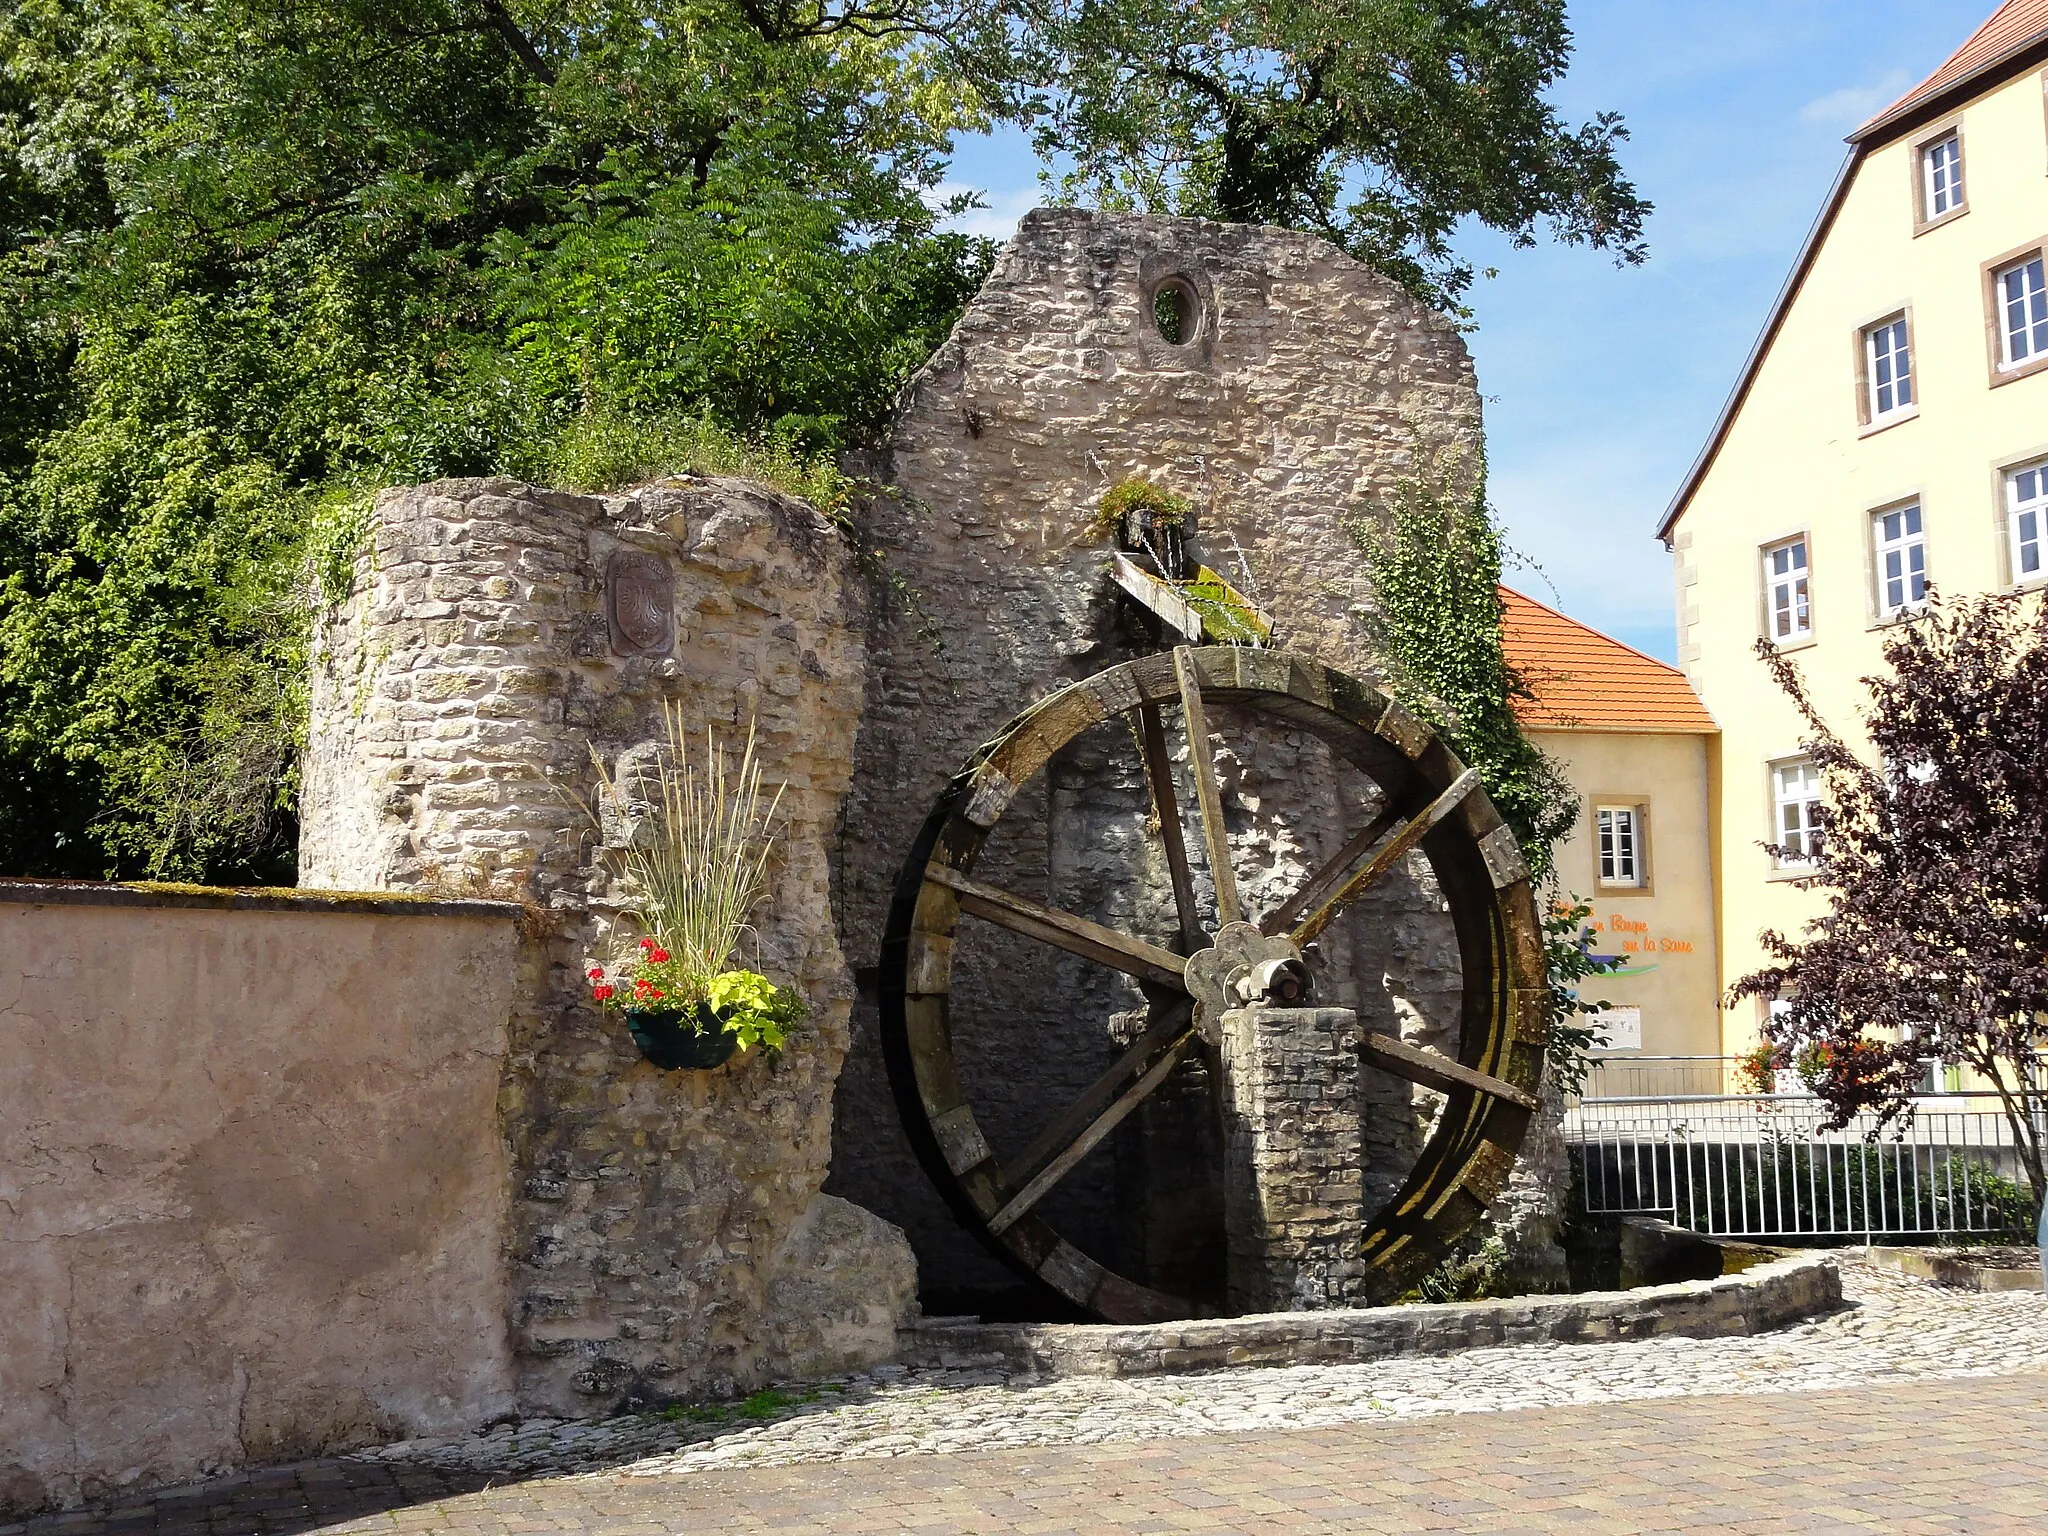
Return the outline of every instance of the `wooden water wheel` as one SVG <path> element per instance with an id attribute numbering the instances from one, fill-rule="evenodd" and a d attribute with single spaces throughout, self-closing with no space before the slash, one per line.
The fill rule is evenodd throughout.
<path id="1" fill-rule="evenodd" d="M 1541 933 L 1526 864 L 1476 778 L 1429 728 L 1377 690 L 1302 655 L 1216 645 L 1132 659 L 1060 690 L 1020 714 L 952 780 L 922 828 L 899 877 L 880 957 L 880 1026 L 888 1071 L 913 1148 L 955 1214 L 1010 1264 L 1105 1321 L 1137 1323 L 1197 1315 L 1206 1308 L 1119 1275 L 1063 1239 L 1034 1207 L 1203 1041 L 1221 1009 L 1255 1001 L 1295 1002 L 1304 978 L 1300 953 L 1348 904 L 1417 848 L 1427 859 L 1450 909 L 1463 975 L 1455 1058 L 1369 1034 L 1366 1063 L 1447 1095 L 1406 1184 L 1365 1226 L 1361 1239 L 1376 1296 L 1395 1295 L 1473 1224 L 1505 1182 L 1534 1106 L 1548 1009 Z M 1145 989 L 1145 1028 L 1109 1070 L 1047 1122 L 1030 1147 L 1007 1164 L 994 1155 L 964 1091 L 953 1053 L 950 1010 L 954 934 L 963 914 L 1129 974 Z M 1178 917 L 1179 938 L 1171 949 L 977 881 L 975 859 L 1020 788 L 1084 730 L 1125 716 L 1141 749 Z M 1384 808 L 1280 905 L 1249 920 L 1241 909 L 1222 817 L 1206 703 L 1311 735 L 1378 783 Z M 1214 886 L 1217 932 L 1201 926 L 1166 734 L 1167 711 L 1178 711 L 1196 791 L 1196 820 Z"/>

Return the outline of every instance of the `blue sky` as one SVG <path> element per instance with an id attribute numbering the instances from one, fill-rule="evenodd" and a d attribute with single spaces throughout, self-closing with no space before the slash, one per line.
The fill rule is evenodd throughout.
<path id="1" fill-rule="evenodd" d="M 1669 558 L 1652 532 L 1703 440 L 1845 153 L 1842 135 L 1936 68 L 1997 6 L 1993 0 L 1580 0 L 1570 6 L 1578 57 L 1554 98 L 1575 123 L 1602 109 L 1622 112 L 1631 131 L 1624 167 L 1656 208 L 1647 230 L 1652 255 L 1645 267 L 1619 270 L 1601 254 L 1551 245 L 1518 252 L 1486 230 L 1469 231 L 1462 247 L 1477 264 L 1499 270 L 1472 293 L 1477 328 L 1469 337 L 1486 401 L 1493 497 L 1512 541 L 1535 565 L 1510 574 L 1511 583 L 1656 656 L 1674 655 Z M 989 206 L 967 225 L 1001 238 L 1039 198 L 1034 158 L 1017 134 L 962 142 L 952 179 L 982 192 Z"/>

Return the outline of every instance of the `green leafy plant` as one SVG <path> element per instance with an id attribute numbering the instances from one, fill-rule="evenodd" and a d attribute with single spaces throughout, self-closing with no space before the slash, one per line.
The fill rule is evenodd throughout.
<path id="1" fill-rule="evenodd" d="M 779 1050 L 804 1013 L 802 1001 L 755 971 L 727 968 L 752 933 L 751 916 L 767 895 L 782 788 L 766 793 L 753 724 L 734 762 L 707 724 L 699 752 L 678 706 L 665 705 L 663 751 L 653 766 L 652 783 L 611 773 L 593 748 L 602 802 L 635 827 L 623 846 L 607 850 L 625 891 L 627 911 L 645 931 L 634 947 L 587 968 L 593 999 L 607 1008 L 702 1011 L 742 1046 Z M 595 809 L 592 820 L 604 825 L 603 809 Z"/>
<path id="2" fill-rule="evenodd" d="M 1530 697 L 1529 685 L 1509 666 L 1503 648 L 1500 585 L 1504 555 L 1503 538 L 1488 506 L 1483 455 L 1467 472 L 1459 457 L 1424 453 L 1420 471 L 1400 485 L 1391 503 L 1349 523 L 1373 584 L 1373 603 L 1358 616 L 1388 669 L 1389 686 L 1400 702 L 1433 725 L 1464 761 L 1479 771 L 1491 802 L 1513 831 L 1536 882 L 1555 888 L 1555 848 L 1577 822 L 1582 802 L 1559 764 L 1528 739 L 1515 716 L 1514 701 Z M 1581 934 L 1591 907 L 1575 897 L 1556 899 L 1543 925 L 1552 1008 L 1545 1049 L 1553 1078 L 1568 1094 L 1582 1091 L 1594 1051 L 1606 1043 L 1593 1026 L 1572 1021 L 1606 1005 L 1581 1001 L 1579 982 L 1619 965 L 1619 959 L 1595 961 Z"/>
<path id="3" fill-rule="evenodd" d="M 1585 938 L 1585 925 L 1592 913 L 1591 904 L 1576 896 L 1555 899 L 1543 920 L 1547 978 L 1551 999 L 1551 1015 L 1545 1047 L 1552 1080 L 1566 1097 L 1581 1095 L 1595 1060 L 1591 1053 L 1608 1045 L 1606 1034 L 1593 1024 L 1572 1022 L 1610 1006 L 1604 1001 L 1586 1001 L 1580 985 L 1589 978 L 1620 968 L 1621 956 L 1594 956 Z"/>
<path id="4" fill-rule="evenodd" d="M 574 490 L 605 491 L 679 474 L 739 477 L 767 485 L 813 505 L 829 517 L 843 520 L 855 487 L 827 451 L 806 451 L 791 438 L 747 438 L 707 415 L 685 416 L 628 410 L 612 404 L 594 404 L 565 421 L 516 464 L 520 473 L 535 482 Z"/>
<path id="5" fill-rule="evenodd" d="M 1178 528 L 1184 525 L 1192 510 L 1187 498 L 1171 491 L 1144 476 L 1128 476 L 1114 483 L 1102 495 L 1095 516 L 1090 520 L 1089 531 L 1097 537 L 1114 538 L 1118 536 L 1128 515 L 1139 511 L 1148 512 L 1154 525 L 1163 528 Z"/>
<path id="6" fill-rule="evenodd" d="M 1399 702 L 1432 724 L 1465 762 L 1479 771 L 1493 805 L 1515 832 L 1525 860 L 1540 883 L 1553 873 L 1555 846 L 1570 833 L 1580 814 L 1580 798 L 1558 763 L 1528 739 L 1514 713 L 1515 701 L 1532 697 L 1528 683 L 1506 661 L 1502 638 L 1503 605 L 1499 593 L 1504 557 L 1503 537 L 1487 503 L 1484 455 L 1469 463 L 1456 454 L 1422 454 L 1418 473 L 1402 482 L 1390 502 L 1347 524 L 1363 553 L 1374 596 L 1357 616 L 1388 669 L 1388 683 Z"/>
<path id="7" fill-rule="evenodd" d="M 1497 1294 L 1505 1278 L 1508 1256 L 1504 1241 L 1497 1235 L 1489 1234 L 1474 1243 L 1462 1243 L 1416 1284 L 1416 1293 L 1424 1302 L 1439 1303 L 1470 1301 Z"/>
<path id="8" fill-rule="evenodd" d="M 760 1048 L 778 1053 L 808 1012 L 802 1001 L 791 989 L 779 988 L 758 972 L 730 969 L 705 978 L 692 974 L 690 967 L 651 937 L 642 937 L 638 953 L 608 968 L 594 965 L 586 972 L 594 1000 L 604 1007 L 626 1010 L 688 1010 L 699 1004 L 717 1028 L 733 1036 L 740 1050 Z"/>

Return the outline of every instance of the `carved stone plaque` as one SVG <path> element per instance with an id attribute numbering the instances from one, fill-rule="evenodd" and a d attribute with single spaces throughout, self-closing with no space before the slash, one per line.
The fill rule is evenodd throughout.
<path id="1" fill-rule="evenodd" d="M 657 556 L 633 551 L 621 551 L 613 555 L 606 572 L 606 609 L 612 651 L 623 656 L 668 654 L 674 645 L 673 574 L 667 561 Z"/>

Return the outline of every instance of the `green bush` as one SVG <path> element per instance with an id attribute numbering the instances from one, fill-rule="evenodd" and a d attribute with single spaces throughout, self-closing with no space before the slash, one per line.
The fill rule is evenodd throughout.
<path id="1" fill-rule="evenodd" d="M 931 191 L 951 132 L 983 121 L 973 93 L 935 91 L 929 63 L 858 37 L 768 36 L 725 7 L 699 8 L 671 29 L 597 6 L 540 33 L 538 70 L 457 0 L 201 7 L 38 0 L 0 11 L 0 483 L 0 873 L 291 881 L 306 648 L 315 606 L 345 588 L 372 489 L 442 476 L 502 472 L 596 489 L 679 469 L 762 477 L 839 515 L 847 495 L 831 456 L 868 439 L 988 268 L 990 245 L 939 231 Z"/>

